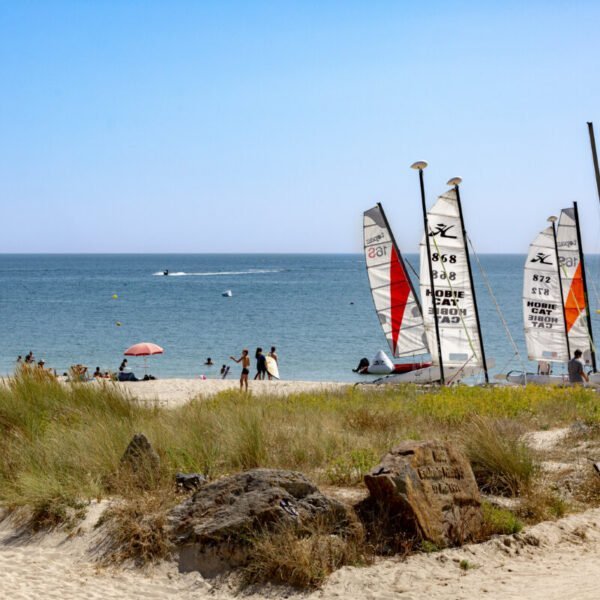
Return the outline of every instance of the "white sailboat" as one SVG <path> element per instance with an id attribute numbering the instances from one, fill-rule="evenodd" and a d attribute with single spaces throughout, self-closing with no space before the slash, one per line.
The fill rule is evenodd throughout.
<path id="1" fill-rule="evenodd" d="M 440 382 L 444 384 L 454 383 L 465 377 L 484 373 L 487 381 L 487 365 L 483 347 L 461 206 L 459 190 L 460 178 L 451 179 L 447 184 L 453 187 L 441 196 L 428 212 L 425 206 L 423 179 L 423 170 L 428 163 L 420 162 L 412 166 L 419 170 L 424 217 L 425 233 L 421 242 L 420 265 L 420 287 L 423 306 L 422 319 L 425 336 L 422 346 L 430 349 L 433 365 L 405 373 L 391 375 L 377 381 L 388 383 L 427 383 Z"/>
<path id="2" fill-rule="evenodd" d="M 421 308 L 401 253 L 396 243 L 382 206 L 379 204 L 363 213 L 363 226 L 365 261 L 373 300 L 376 312 L 393 357 L 400 358 L 416 357 L 429 353 Z M 396 365 L 385 364 L 383 369 L 379 363 L 384 361 L 381 352 L 376 356 L 382 358 L 372 362 L 367 372 L 378 374 L 410 371 L 431 364 L 429 361 L 404 362 Z"/>
<path id="3" fill-rule="evenodd" d="M 562 210 L 556 227 L 556 217 L 548 218 L 551 224 L 538 235 L 530 247 L 525 265 L 523 295 L 524 330 L 529 360 L 538 361 L 538 373 L 512 372 L 507 376 L 507 380 L 513 383 L 561 384 L 568 383 L 568 376 L 564 374 L 552 374 L 552 364 L 567 364 L 576 349 L 581 349 L 586 366 L 596 371 L 596 361 L 586 287 L 584 258 L 579 227 L 577 204 Z"/>

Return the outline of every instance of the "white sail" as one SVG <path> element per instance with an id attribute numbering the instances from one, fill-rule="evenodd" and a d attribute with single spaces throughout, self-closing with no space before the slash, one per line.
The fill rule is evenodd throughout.
<path id="1" fill-rule="evenodd" d="M 456 191 L 453 189 L 440 196 L 428 213 L 429 237 L 431 253 L 431 267 L 436 299 L 435 303 L 439 329 L 442 360 L 444 367 L 483 367 L 483 354 L 478 332 L 473 289 L 471 287 L 465 241 L 463 234 Z M 424 236 L 421 245 L 421 257 L 420 284 L 426 333 L 434 364 L 439 364 L 435 326 L 434 304 L 432 301 L 426 240 Z"/>
<path id="2" fill-rule="evenodd" d="M 372 294 L 377 314 L 392 353 L 396 357 L 412 356 L 429 352 L 426 340 L 421 310 L 400 252 L 396 245 L 382 208 L 380 204 L 364 213 L 364 245 L 367 270 Z"/>
<path id="3" fill-rule="evenodd" d="M 557 242 L 559 258 L 559 269 L 562 282 L 565 310 L 565 318 L 571 356 L 576 349 L 581 350 L 586 364 L 591 364 L 592 342 L 591 334 L 588 328 L 588 317 L 585 299 L 585 293 L 577 230 L 575 208 L 568 208 L 561 211 L 557 231 Z"/>
<path id="4" fill-rule="evenodd" d="M 524 269 L 523 303 L 525 336 L 529 359 L 538 361 L 567 362 L 569 359 L 566 342 L 564 317 L 562 307 L 555 246 L 552 225 L 541 232 L 530 246 Z"/>

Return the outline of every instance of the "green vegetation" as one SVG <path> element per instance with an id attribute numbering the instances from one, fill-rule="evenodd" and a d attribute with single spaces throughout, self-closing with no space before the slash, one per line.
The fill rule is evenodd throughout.
<path id="1" fill-rule="evenodd" d="M 462 570 L 466 571 L 478 568 L 477 564 L 472 563 L 466 559 L 462 559 L 459 564 L 459 566 Z"/>
<path id="2" fill-rule="evenodd" d="M 140 566 L 164 559 L 172 553 L 166 518 L 169 508 L 180 500 L 174 489 L 175 472 L 201 472 L 211 479 L 255 466 L 300 470 L 318 484 L 361 486 L 363 477 L 391 447 L 406 439 L 440 439 L 453 441 L 466 450 L 481 490 L 520 498 L 514 512 L 483 503 L 484 523 L 480 538 L 518 533 L 525 523 L 562 516 L 569 507 L 553 488 L 541 482 L 538 456 L 522 441 L 524 432 L 579 422 L 583 431 L 600 432 L 600 411 L 596 393 L 585 389 L 531 388 L 476 388 L 460 387 L 422 391 L 415 388 L 349 388 L 345 391 L 297 394 L 285 398 L 228 392 L 169 410 L 144 404 L 128 397 L 113 384 L 62 384 L 40 371 L 24 371 L 0 385 L 0 504 L 17 510 L 35 531 L 60 525 L 74 529 L 85 512 L 86 501 L 111 496 L 114 500 L 102 517 L 104 536 L 101 560 L 106 564 L 130 561 Z M 432 543 L 407 538 L 378 512 L 375 520 L 361 514 L 363 526 L 342 535 L 323 524 L 306 531 L 289 526 L 252 539 L 252 557 L 244 572 L 245 583 L 272 581 L 303 587 L 317 587 L 339 566 L 367 564 L 375 555 L 437 551 Z M 160 471 L 139 469 L 135 473 L 121 465 L 121 457 L 132 436 L 143 431 L 160 457 Z M 574 498 L 583 506 L 600 504 L 600 480 L 590 464 L 586 478 L 576 486 Z M 459 566 L 466 571 L 474 566 L 464 560 Z"/>
<path id="3" fill-rule="evenodd" d="M 483 510 L 484 524 L 484 534 L 488 536 L 496 534 L 503 535 L 509 535 L 519 533 L 523 528 L 523 524 L 514 513 L 507 509 L 497 507 L 485 501 L 482 506 Z"/>
<path id="4" fill-rule="evenodd" d="M 494 494 L 517 496 L 530 487 L 539 469 L 534 452 L 523 440 L 525 429 L 521 423 L 509 419 L 495 420 L 488 417 L 475 416 L 472 420 L 471 425 L 466 433 L 465 444 L 467 455 L 471 463 L 475 477 L 481 490 Z"/>
<path id="5" fill-rule="evenodd" d="M 284 398 L 247 396 L 232 392 L 170 410 L 144 406 L 126 397 L 113 385 L 63 384 L 36 372 L 23 372 L 0 387 L 0 501 L 9 506 L 29 506 L 44 514 L 46 522 L 58 521 L 65 507 L 76 506 L 83 500 L 114 495 L 131 496 L 130 484 L 118 476 L 120 457 L 134 433 L 144 432 L 160 455 L 163 473 L 152 485 L 163 490 L 171 487 L 175 471 L 199 471 L 212 478 L 255 466 L 301 470 L 318 483 L 358 485 L 362 477 L 391 446 L 404 439 L 434 438 L 451 439 L 465 445 L 485 486 L 514 494 L 523 492 L 536 472 L 535 462 L 518 438 L 518 431 L 537 428 L 541 423 L 554 427 L 578 420 L 589 424 L 600 422 L 599 405 L 595 393 L 584 389 L 504 388 L 477 388 L 459 387 L 422 393 L 410 386 L 402 389 L 350 388 L 346 391 L 299 394 Z"/>

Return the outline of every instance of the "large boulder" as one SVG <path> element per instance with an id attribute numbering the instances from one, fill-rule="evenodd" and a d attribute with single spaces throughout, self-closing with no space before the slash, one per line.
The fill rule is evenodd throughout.
<path id="1" fill-rule="evenodd" d="M 331 523 L 338 523 L 341 530 L 348 524 L 348 513 L 344 505 L 326 497 L 301 473 L 283 470 L 263 469 L 253 469 L 204 485 L 195 494 L 172 511 L 170 520 L 174 542 L 179 548 L 179 567 L 181 571 L 199 571 L 204 576 L 212 576 L 246 563 L 252 547 L 252 538 L 285 523 L 292 525 L 308 526 L 320 519 L 326 519 Z"/>
<path id="2" fill-rule="evenodd" d="M 437 441 L 407 441 L 396 447 L 383 457 L 379 465 L 365 476 L 365 482 L 370 493 L 370 500 L 377 504 L 398 530 L 435 544 L 441 547 L 459 544 L 476 539 L 480 533 L 483 521 L 479 491 L 470 464 L 463 454 L 453 444 Z"/>

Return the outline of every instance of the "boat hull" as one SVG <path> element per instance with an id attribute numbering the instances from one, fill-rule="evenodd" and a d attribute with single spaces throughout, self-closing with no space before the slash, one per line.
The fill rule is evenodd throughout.
<path id="1" fill-rule="evenodd" d="M 506 374 L 506 381 L 513 384 L 520 385 L 525 385 L 529 384 L 536 385 L 574 385 L 569 382 L 569 378 L 567 374 L 561 375 L 541 375 L 534 373 L 515 372 Z M 600 388 L 600 373 L 589 373 L 589 383 L 583 383 L 584 386 L 589 387 Z"/>
<path id="2" fill-rule="evenodd" d="M 440 367 L 432 365 L 430 366 L 418 369 L 408 372 L 393 374 L 378 379 L 373 382 L 375 384 L 429 384 L 440 383 L 441 377 Z M 467 377 L 475 376 L 481 373 L 481 367 L 449 367 L 444 367 L 444 376 L 446 384 L 456 383 L 461 380 Z"/>
<path id="3" fill-rule="evenodd" d="M 418 363 L 404 363 L 394 364 L 392 372 L 388 371 L 383 372 L 379 370 L 372 371 L 371 369 L 367 369 L 366 374 L 377 375 L 399 374 L 412 372 L 413 371 L 431 366 L 432 362 L 420 362 Z"/>

